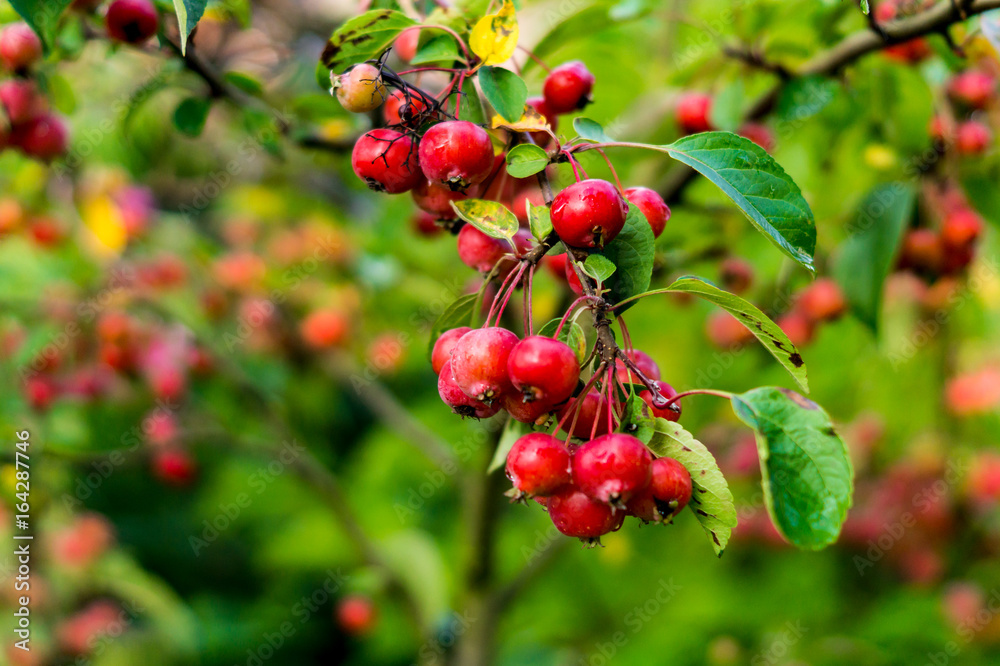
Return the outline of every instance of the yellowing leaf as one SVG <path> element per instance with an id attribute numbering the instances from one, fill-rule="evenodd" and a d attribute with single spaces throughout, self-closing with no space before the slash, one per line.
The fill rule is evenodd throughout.
<path id="1" fill-rule="evenodd" d="M 115 254 L 120 253 L 127 243 L 127 233 L 121 211 L 111 198 L 105 194 L 100 194 L 89 198 L 83 202 L 81 213 L 82 220 L 88 229 L 93 233 L 100 251 Z"/>
<path id="2" fill-rule="evenodd" d="M 512 56 L 517 45 L 519 34 L 519 29 L 514 6 L 510 0 L 504 0 L 503 6 L 497 13 L 486 15 L 477 22 L 470 35 L 469 43 L 472 50 L 486 65 L 496 65 L 504 62 Z"/>
<path id="3" fill-rule="evenodd" d="M 531 106 L 526 106 L 525 111 L 519 120 L 513 123 L 509 122 L 499 115 L 494 115 L 491 121 L 491 128 L 496 129 L 501 128 L 510 130 L 515 132 L 538 131 L 543 131 L 548 125 L 544 117 L 540 114 Z"/>

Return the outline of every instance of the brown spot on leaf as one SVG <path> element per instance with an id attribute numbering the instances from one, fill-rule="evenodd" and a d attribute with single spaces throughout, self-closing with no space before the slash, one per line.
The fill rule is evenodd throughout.
<path id="1" fill-rule="evenodd" d="M 805 409 L 814 410 L 819 410 L 819 405 L 797 393 L 788 389 L 781 388 L 780 391 L 799 406 Z"/>
<path id="2" fill-rule="evenodd" d="M 796 352 L 790 355 L 789 359 L 792 364 L 797 368 L 803 367 L 804 362 L 800 354 Z"/>

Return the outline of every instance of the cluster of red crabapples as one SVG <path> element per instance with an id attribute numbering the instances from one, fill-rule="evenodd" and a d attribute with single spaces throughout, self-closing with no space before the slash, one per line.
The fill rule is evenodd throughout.
<path id="1" fill-rule="evenodd" d="M 533 498 L 546 507 L 555 526 L 564 534 L 591 542 L 620 527 L 626 514 L 650 523 L 667 521 L 690 501 L 692 486 L 690 475 L 678 461 L 654 457 L 646 446 L 623 427 L 624 402 L 633 383 L 652 415 L 676 422 L 681 412 L 673 387 L 661 381 L 659 367 L 641 350 L 614 350 L 614 363 L 602 358 L 587 381 L 581 381 L 581 364 L 576 352 L 558 337 L 567 316 L 552 337 L 531 334 L 530 303 L 531 275 L 542 254 L 532 252 L 532 236 L 525 227 L 527 203 L 541 203 L 541 187 L 532 180 L 507 178 L 504 150 L 494 150 L 494 137 L 510 146 L 518 139 L 549 146 L 559 116 L 587 105 L 595 79 L 581 62 L 568 62 L 550 71 L 544 83 L 542 97 L 528 99 L 525 110 L 543 119 L 547 128 L 515 134 L 502 130 L 491 133 L 475 123 L 455 119 L 446 106 L 455 82 L 436 97 L 408 84 L 379 60 L 360 64 L 332 78 L 332 92 L 349 112 L 371 112 L 383 104 L 386 127 L 369 131 L 358 140 L 351 155 L 354 172 L 373 190 L 395 194 L 409 191 L 430 220 L 457 233 L 458 254 L 465 264 L 502 282 L 483 328 L 457 328 L 444 332 L 435 343 L 431 358 L 442 400 L 460 417 L 489 418 L 504 409 L 511 418 L 547 431 L 527 434 L 516 442 L 508 455 L 507 474 L 514 484 L 513 499 Z M 638 207 L 658 237 L 671 212 L 657 192 L 639 187 L 625 190 L 604 179 L 579 179 L 554 196 L 550 206 L 553 233 L 567 248 L 586 253 L 613 240 L 625 226 L 630 203 Z M 468 197 L 500 201 L 515 213 L 523 226 L 509 245 L 459 221 L 451 203 Z M 524 280 L 526 295 L 525 338 L 497 325 L 512 292 Z M 568 253 L 545 259 L 582 295 L 584 278 Z M 590 293 L 576 302 L 602 300 Z M 574 167 L 572 155 L 560 149 Z"/>

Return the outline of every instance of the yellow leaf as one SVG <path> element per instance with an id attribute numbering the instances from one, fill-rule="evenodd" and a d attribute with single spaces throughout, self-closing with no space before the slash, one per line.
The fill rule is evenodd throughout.
<path id="1" fill-rule="evenodd" d="M 111 198 L 105 194 L 100 194 L 87 199 L 83 202 L 81 216 L 84 223 L 93 234 L 98 244 L 100 250 L 116 254 L 120 253 L 127 243 L 127 233 L 121 211 Z"/>
<path id="2" fill-rule="evenodd" d="M 519 34 L 519 28 L 513 4 L 510 0 L 504 0 L 503 6 L 497 13 L 486 15 L 478 21 L 471 32 L 469 41 L 472 51 L 482 60 L 484 65 L 496 65 L 504 62 L 512 56 L 517 45 Z"/>
<path id="3" fill-rule="evenodd" d="M 491 128 L 496 129 L 501 128 L 510 130 L 516 132 L 539 131 L 544 131 L 548 126 L 546 119 L 531 106 L 526 106 L 524 113 L 518 121 L 511 123 L 499 115 L 494 115 L 491 121 Z"/>

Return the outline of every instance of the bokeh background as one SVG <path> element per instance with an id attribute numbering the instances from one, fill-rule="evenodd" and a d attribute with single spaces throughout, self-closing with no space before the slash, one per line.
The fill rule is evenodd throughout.
<path id="1" fill-rule="evenodd" d="M 997 240 L 999 160 L 993 139 L 976 155 L 933 141 L 927 129 L 933 116 L 997 126 L 996 96 L 972 111 L 948 96 L 949 81 L 963 70 L 1000 74 L 997 52 L 975 18 L 908 51 L 865 54 L 830 76 L 794 78 L 759 122 L 768 130 L 772 153 L 801 187 L 816 215 L 819 273 L 849 284 L 860 272 L 840 257 L 859 220 L 914 203 L 906 224 L 936 230 L 949 211 L 942 198 L 957 197 L 987 223 L 969 265 L 945 274 L 895 267 L 882 285 L 877 329 L 850 313 L 800 337 L 814 399 L 828 409 L 850 449 L 857 473 L 855 504 L 839 543 L 821 552 L 798 552 L 776 534 L 763 507 L 752 435 L 736 422 L 724 400 L 689 398 L 681 423 L 715 453 L 739 502 L 737 535 L 719 560 L 691 514 L 666 527 L 625 527 L 591 551 L 556 533 L 540 506 L 507 505 L 502 471 L 484 476 L 500 425 L 454 418 L 440 401 L 426 352 L 431 327 L 443 308 L 480 279 L 456 257 L 454 237 L 415 230 L 412 199 L 371 194 L 350 170 L 349 147 L 372 119 L 347 114 L 316 82 L 316 62 L 329 33 L 363 7 L 324 0 L 211 1 L 192 48 L 236 96 L 210 97 L 206 82 L 166 44 L 178 35 L 170 3 L 161 3 L 164 37 L 139 48 L 115 46 L 103 38 L 100 17 L 70 12 L 59 23 L 57 47 L 35 74 L 70 129 L 70 151 L 49 165 L 8 149 L 0 154 L 0 486 L 3 664 L 240 665 L 471 663 L 455 645 L 492 641 L 499 664 L 990 664 L 1000 659 L 1000 454 L 1000 283 Z M 620 140 L 668 143 L 679 135 L 674 112 L 682 95 L 695 90 L 714 96 L 713 122 L 728 130 L 781 78 L 762 62 L 796 68 L 868 25 L 855 3 L 830 1 L 535 0 L 518 3 L 522 45 L 550 64 L 581 58 L 596 76 L 594 103 L 584 111 Z M 623 183 L 671 190 L 673 216 L 658 243 L 657 285 L 689 272 L 726 285 L 722 261 L 742 260 L 754 275 L 743 295 L 776 317 L 789 312 L 811 278 L 782 257 L 711 184 L 695 181 L 681 191 L 665 154 L 620 150 L 611 154 Z M 763 349 L 711 324 L 710 305 L 657 295 L 627 314 L 634 344 L 652 355 L 674 387 L 741 391 L 790 381 Z M 12 650 L 15 432 L 31 431 L 32 653 Z M 562 281 L 543 271 L 536 281 L 536 322 L 560 315 L 568 296 Z M 539 92 L 545 71 L 518 55 L 529 89 Z M 591 177 L 609 176 L 599 156 L 580 156 Z M 478 18 L 487 5 L 471 0 L 454 4 Z M 11 6 L 0 2 L 0 21 L 18 20 Z"/>

